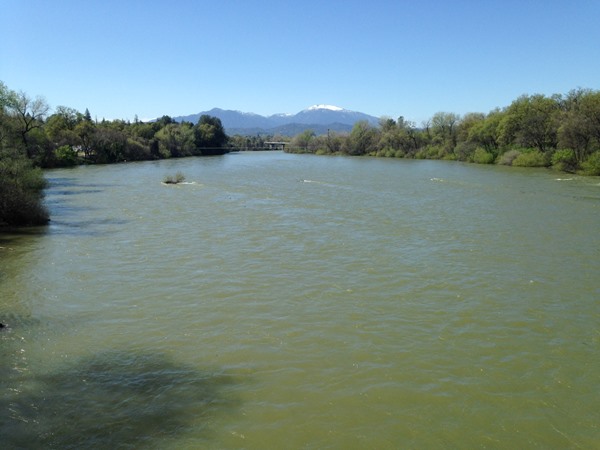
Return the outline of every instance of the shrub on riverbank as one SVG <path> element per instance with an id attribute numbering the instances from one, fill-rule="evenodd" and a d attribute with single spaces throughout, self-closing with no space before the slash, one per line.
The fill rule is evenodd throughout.
<path id="1" fill-rule="evenodd" d="M 590 156 L 587 160 L 582 163 L 583 172 L 587 175 L 596 176 L 600 176 L 600 151 L 597 151 Z"/>
<path id="2" fill-rule="evenodd" d="M 544 167 L 548 166 L 547 156 L 538 150 L 534 150 L 521 153 L 512 161 L 512 165 L 518 167 Z"/>
<path id="3" fill-rule="evenodd" d="M 573 150 L 569 149 L 563 149 L 561 150 L 557 150 L 552 156 L 551 160 L 553 168 L 557 170 L 571 173 L 575 172 L 577 166 L 577 162 L 575 154 Z"/>
<path id="4" fill-rule="evenodd" d="M 494 161 L 494 155 L 486 151 L 483 148 L 479 147 L 477 147 L 473 155 L 473 162 L 481 164 L 492 164 Z"/>
<path id="5" fill-rule="evenodd" d="M 0 154 L 0 226 L 27 226 L 48 224 L 49 216 L 47 209 L 42 205 L 42 194 L 46 183 L 41 169 L 33 167 L 29 159 L 15 151 L 3 150 Z"/>

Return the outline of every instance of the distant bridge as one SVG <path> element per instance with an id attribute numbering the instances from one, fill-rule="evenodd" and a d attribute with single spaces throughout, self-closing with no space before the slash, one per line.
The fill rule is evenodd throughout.
<path id="1" fill-rule="evenodd" d="M 270 141 L 268 142 L 264 142 L 264 144 L 268 150 L 284 150 L 286 145 L 290 143 L 286 142 Z"/>

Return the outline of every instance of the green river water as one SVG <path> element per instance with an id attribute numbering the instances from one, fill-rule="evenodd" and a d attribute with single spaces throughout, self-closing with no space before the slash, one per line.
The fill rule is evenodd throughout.
<path id="1" fill-rule="evenodd" d="M 600 448 L 600 179 L 567 175 L 545 170 L 492 167 L 451 162 L 332 157 L 260 152 L 47 171 L 46 202 L 53 218 L 49 227 L 0 236 L 0 321 L 9 327 L 0 330 L 0 448 L 310 449 L 537 449 Z M 162 178 L 180 171 L 187 177 L 183 185 L 163 185 Z"/>

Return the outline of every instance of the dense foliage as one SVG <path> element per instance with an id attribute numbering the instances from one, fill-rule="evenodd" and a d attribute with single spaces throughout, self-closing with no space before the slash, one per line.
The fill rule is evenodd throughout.
<path id="1" fill-rule="evenodd" d="M 227 137 L 219 119 L 211 116 L 202 116 L 197 124 L 176 122 L 166 115 L 154 122 L 146 123 L 136 120 L 132 123 L 128 121 L 118 120 L 97 122 L 92 119 L 88 109 L 83 114 L 71 108 L 59 106 L 52 115 L 46 117 L 48 107 L 40 107 L 40 103 L 31 102 L 24 94 L 20 94 L 23 100 L 21 108 L 16 108 L 11 105 L 5 109 L 3 128 L 7 131 L 7 145 L 22 149 L 25 154 L 38 165 L 42 167 L 55 167 L 89 163 L 114 163 L 118 162 L 160 159 L 176 157 L 224 154 L 227 150 Z"/>
<path id="2" fill-rule="evenodd" d="M 28 100 L 27 106 L 29 114 L 23 112 L 24 102 L 23 95 L 15 93 L 7 89 L 4 84 L 0 81 L 0 227 L 9 226 L 36 225 L 47 223 L 49 219 L 48 212 L 43 206 L 41 201 L 45 180 L 40 169 L 34 167 L 31 160 L 25 150 L 27 146 L 23 142 L 28 142 L 29 136 L 33 134 L 37 125 L 32 116 L 41 113 L 40 106 L 41 102 Z"/>
<path id="3" fill-rule="evenodd" d="M 20 153 L 4 149 L 0 153 L 0 227 L 7 226 L 39 225 L 47 223 L 49 219 L 48 213 L 41 201 L 43 189 L 46 183 L 41 170 L 33 167 L 30 160 Z"/>
<path id="4" fill-rule="evenodd" d="M 378 127 L 371 126 L 366 122 L 358 122 L 349 134 L 330 133 L 318 137 L 309 131 L 298 134 L 291 141 L 287 151 L 307 153 L 361 155 L 430 159 L 445 159 L 487 164 L 499 164 L 530 167 L 534 166 L 553 167 L 561 171 L 600 175 L 600 91 L 577 89 L 563 96 L 525 95 L 518 98 L 505 108 L 493 110 L 487 114 L 471 113 L 461 117 L 455 113 L 439 112 L 419 127 L 401 117 L 397 120 L 382 118 Z"/>

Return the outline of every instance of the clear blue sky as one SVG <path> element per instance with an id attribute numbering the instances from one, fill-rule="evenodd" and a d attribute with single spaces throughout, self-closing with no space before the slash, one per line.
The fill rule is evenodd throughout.
<path id="1" fill-rule="evenodd" d="M 214 0 L 208 1 L 96 0 L 0 0 L 0 79 L 11 89 L 45 97 L 52 108 L 63 104 L 83 112 L 88 107 L 93 117 L 112 119 L 154 118 L 165 114 L 173 116 L 190 114 L 218 107 L 268 115 L 282 112 L 295 113 L 311 105 L 325 103 L 378 116 L 404 117 L 419 123 L 439 111 L 459 113 L 488 112 L 493 108 L 507 106 L 521 94 L 563 94 L 577 87 L 600 89 L 600 0 L 491 1 L 309 0 L 297 1 Z"/>

